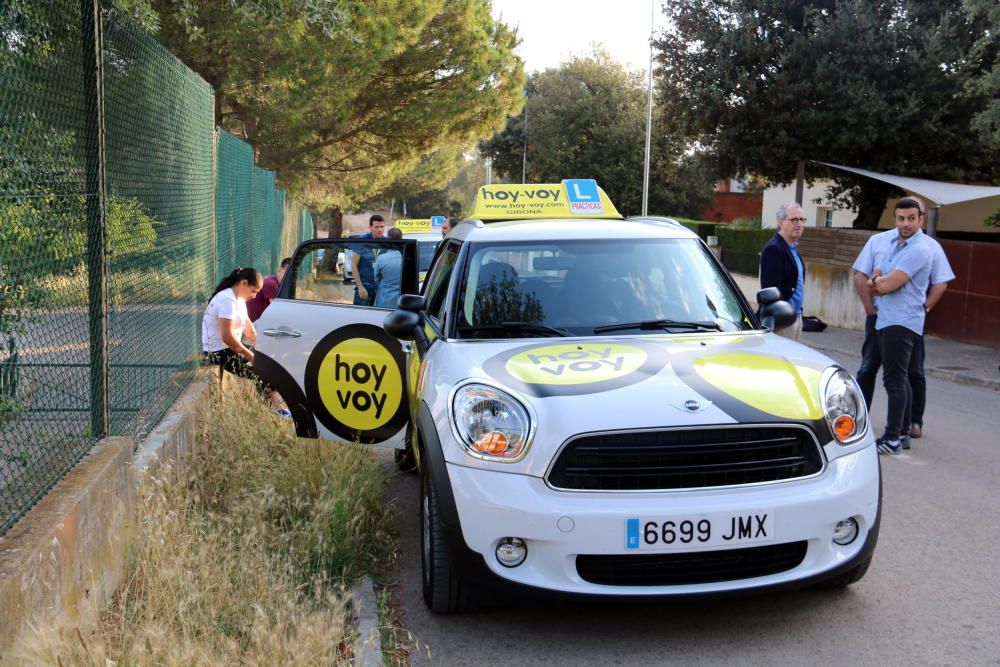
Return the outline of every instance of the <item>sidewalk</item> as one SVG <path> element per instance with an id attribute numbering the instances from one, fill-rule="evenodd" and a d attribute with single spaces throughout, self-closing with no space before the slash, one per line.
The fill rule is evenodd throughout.
<path id="1" fill-rule="evenodd" d="M 925 339 L 925 375 L 963 384 L 984 387 L 1000 391 L 1000 349 L 972 345 L 944 339 L 929 335 Z M 803 332 L 801 342 L 820 351 L 850 356 L 859 360 L 864 332 L 832 327 L 822 332 Z M 758 286 L 757 278 L 733 273 L 734 278 L 752 305 L 756 303 L 755 296 Z M 848 369 L 856 373 L 857 367 Z"/>

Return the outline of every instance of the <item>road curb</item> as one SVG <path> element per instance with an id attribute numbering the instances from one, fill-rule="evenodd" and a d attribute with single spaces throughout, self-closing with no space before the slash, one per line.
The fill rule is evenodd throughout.
<path id="1" fill-rule="evenodd" d="M 1000 379 L 996 380 L 969 375 L 960 372 L 941 369 L 925 365 L 925 374 L 935 378 L 949 381 L 959 384 L 974 386 L 1000 391 Z M 817 350 L 828 353 L 848 356 L 860 360 L 860 354 L 818 344 L 812 341 L 801 341 Z"/>
<path id="2" fill-rule="evenodd" d="M 351 595 L 354 614 L 357 620 L 358 632 L 353 651 L 354 657 L 353 664 L 362 667 L 378 667 L 383 664 L 381 646 L 381 639 L 379 628 L 378 607 L 372 579 L 368 576 L 364 576 L 360 582 L 352 588 Z"/>

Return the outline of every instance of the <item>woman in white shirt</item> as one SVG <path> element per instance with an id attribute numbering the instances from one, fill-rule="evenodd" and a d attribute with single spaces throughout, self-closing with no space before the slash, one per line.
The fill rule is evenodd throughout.
<path id="1" fill-rule="evenodd" d="M 205 312 L 202 324 L 202 337 L 203 351 L 211 363 L 218 365 L 235 374 L 248 377 L 242 370 L 246 363 L 253 361 L 253 351 L 243 344 L 242 337 L 246 338 L 252 346 L 256 340 L 256 332 L 247 312 L 246 301 L 253 298 L 263 285 L 262 276 L 255 268 L 238 268 L 222 280 L 216 288 Z"/>
<path id="2" fill-rule="evenodd" d="M 203 317 L 202 328 L 203 355 L 208 362 L 238 376 L 254 380 L 262 390 L 270 392 L 272 408 L 280 406 L 280 396 L 264 383 L 255 373 L 250 365 L 254 358 L 254 352 L 243 343 L 244 338 L 251 345 L 256 344 L 256 330 L 248 314 L 246 302 L 254 297 L 263 286 L 263 277 L 255 268 L 238 268 L 218 283 Z M 277 410 L 281 415 L 288 416 L 288 410 Z"/>

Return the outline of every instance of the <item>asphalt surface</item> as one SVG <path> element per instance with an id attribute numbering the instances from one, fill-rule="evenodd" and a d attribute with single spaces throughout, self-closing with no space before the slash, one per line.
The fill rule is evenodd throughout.
<path id="1" fill-rule="evenodd" d="M 933 377 L 928 378 L 929 403 L 925 417 L 925 436 L 899 457 L 882 457 L 884 482 L 883 525 L 872 566 L 865 578 L 845 591 L 810 591 L 716 601 L 604 604 L 518 604 L 460 615 L 434 615 L 427 610 L 421 598 L 417 476 L 398 474 L 391 483 L 401 553 L 397 562 L 394 597 L 404 625 L 413 634 L 412 665 L 633 665 L 637 664 L 738 665 L 812 664 L 828 665 L 1000 665 L 1000 558 L 998 552 L 1000 529 L 1000 447 L 996 433 L 1000 424 L 1000 393 L 990 388 L 958 384 Z M 873 411 L 874 425 L 883 428 L 885 397 L 880 388 Z M 857 359 L 845 354 L 832 354 L 835 359 L 852 369 Z M 391 454 L 381 454 L 386 466 L 391 466 Z"/>

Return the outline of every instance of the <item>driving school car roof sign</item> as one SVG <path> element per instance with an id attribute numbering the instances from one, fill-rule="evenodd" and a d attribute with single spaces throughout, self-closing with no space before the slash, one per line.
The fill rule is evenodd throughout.
<path id="1" fill-rule="evenodd" d="M 472 213 L 469 217 L 486 221 L 547 218 L 590 218 L 621 219 L 622 217 L 602 189 L 592 179 L 567 179 L 558 184 L 494 184 L 482 186 L 478 189 Z"/>
<path id="2" fill-rule="evenodd" d="M 399 219 L 392 224 L 403 233 L 415 233 L 430 232 L 434 231 L 433 219 Z"/>

